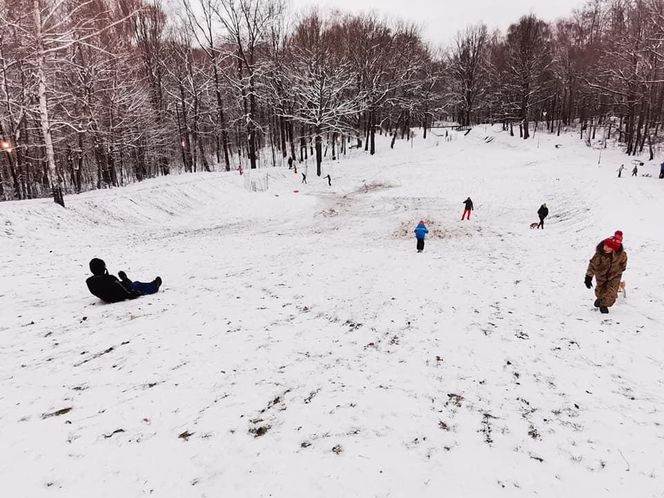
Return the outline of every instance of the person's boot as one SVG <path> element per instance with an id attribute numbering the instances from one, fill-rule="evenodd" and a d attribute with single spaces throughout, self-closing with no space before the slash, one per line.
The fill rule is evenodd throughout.
<path id="1" fill-rule="evenodd" d="M 153 282 L 157 287 L 158 290 L 162 284 L 162 281 L 161 277 L 157 276 Z"/>
<path id="2" fill-rule="evenodd" d="M 609 312 L 608 307 L 604 306 L 600 306 L 599 308 L 601 313 L 604 314 L 608 314 Z"/>
<path id="3" fill-rule="evenodd" d="M 599 299 L 596 299 L 594 303 L 594 307 L 598 308 L 599 307 L 601 306 L 601 303 Z"/>

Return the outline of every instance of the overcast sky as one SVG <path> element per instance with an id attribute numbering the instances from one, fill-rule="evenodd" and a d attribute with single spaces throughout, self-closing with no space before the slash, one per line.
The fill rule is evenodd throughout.
<path id="1" fill-rule="evenodd" d="M 469 25 L 484 22 L 490 29 L 499 28 L 503 30 L 522 15 L 532 13 L 543 19 L 548 21 L 567 16 L 573 9 L 582 6 L 585 0 L 416 0 L 290 0 L 292 9 L 299 9 L 311 5 L 322 7 L 334 7 L 350 12 L 374 11 L 378 13 L 415 22 L 422 27 L 424 36 L 434 44 L 449 45 L 457 31 Z"/>

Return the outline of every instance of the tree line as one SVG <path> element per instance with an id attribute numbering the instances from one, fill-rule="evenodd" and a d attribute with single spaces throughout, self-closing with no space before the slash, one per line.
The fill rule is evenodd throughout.
<path id="1" fill-rule="evenodd" d="M 421 127 L 425 138 L 434 121 L 455 121 L 463 127 L 483 122 L 501 123 L 505 129 L 527 140 L 538 127 L 553 134 L 577 124 L 583 139 L 617 140 L 628 154 L 638 154 L 648 147 L 652 159 L 664 112 L 664 0 L 591 0 L 565 18 L 550 24 L 529 14 L 516 21 L 504 32 L 490 32 L 482 25 L 468 27 L 445 49 L 431 47 L 414 25 L 381 19 L 374 14 L 322 13 L 314 9 L 292 15 L 281 0 L 180 0 L 178 12 L 168 12 L 154 0 L 0 0 L 0 200 L 14 200 L 49 196 L 63 206 L 65 194 L 121 185 L 181 170 L 188 172 L 282 165 L 289 158 L 313 161 L 320 176 L 322 160 L 336 160 L 353 147 L 376 152 L 376 133 L 389 136 L 392 148 L 398 139 L 409 139 L 412 127 Z"/>

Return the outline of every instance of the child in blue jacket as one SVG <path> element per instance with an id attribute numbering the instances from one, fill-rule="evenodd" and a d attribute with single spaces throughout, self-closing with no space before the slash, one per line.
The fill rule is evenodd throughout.
<path id="1" fill-rule="evenodd" d="M 424 250 L 424 241 L 426 235 L 429 231 L 425 225 L 423 220 L 421 220 L 417 226 L 414 231 L 417 241 L 417 252 L 420 253 Z"/>

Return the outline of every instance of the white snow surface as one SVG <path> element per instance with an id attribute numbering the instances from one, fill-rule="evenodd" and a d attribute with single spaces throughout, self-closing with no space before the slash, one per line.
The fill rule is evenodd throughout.
<path id="1" fill-rule="evenodd" d="M 630 178 L 631 160 L 616 150 L 589 149 L 575 136 L 538 135 L 526 142 L 493 128 L 477 127 L 468 135 L 398 142 L 393 151 L 386 140 L 373 158 L 359 150 L 340 162 L 324 164 L 334 181 L 331 187 L 309 167 L 307 186 L 285 168 L 270 169 L 270 190 L 249 193 L 237 172 L 164 177 L 123 188 L 66 197 L 66 210 L 47 200 L 0 203 L 0 496 L 15 497 L 658 497 L 664 496 L 664 319 L 662 264 L 664 251 L 664 185 L 654 161 L 640 168 L 640 177 Z M 627 291 L 606 316 L 593 309 L 594 294 L 583 285 L 585 269 L 598 241 L 621 229 L 629 259 L 625 280 Z M 159 274 L 165 281 L 159 294 L 108 306 L 87 293 L 85 282 L 91 257 L 103 257 L 112 273 L 124 269 L 132 279 L 149 281 Z M 431 231 L 423 254 L 416 253 L 412 230 L 423 218 Z M 544 231 L 529 229 L 543 201 L 551 211 Z M 476 205 L 471 221 L 461 222 L 462 201 L 469 195 Z M 625 178 L 616 179 L 619 164 L 626 163 Z"/>

